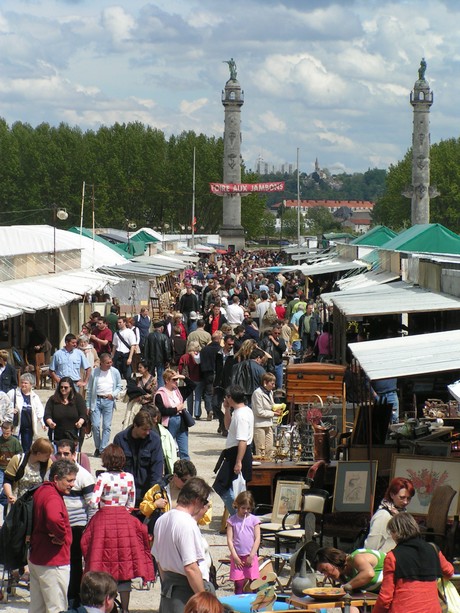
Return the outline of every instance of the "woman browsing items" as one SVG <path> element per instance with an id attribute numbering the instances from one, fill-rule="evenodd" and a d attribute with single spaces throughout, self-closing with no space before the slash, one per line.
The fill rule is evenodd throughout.
<path id="1" fill-rule="evenodd" d="M 345 590 L 351 592 L 360 589 L 371 591 L 375 591 L 379 588 L 383 578 L 383 566 L 385 558 L 385 553 L 367 549 L 358 549 L 349 554 L 335 548 L 322 548 L 317 551 L 313 564 L 313 568 L 335 582 L 340 582 Z"/>
<path id="2" fill-rule="evenodd" d="M 437 579 L 441 577 L 448 579 L 454 574 L 454 568 L 434 544 L 428 543 L 420 537 L 420 530 L 415 520 L 409 513 L 399 513 L 392 518 L 388 524 L 388 529 L 397 546 L 387 554 L 384 565 L 383 574 L 383 580 L 378 598 L 373 610 L 374 613 L 441 613 L 438 594 Z"/>

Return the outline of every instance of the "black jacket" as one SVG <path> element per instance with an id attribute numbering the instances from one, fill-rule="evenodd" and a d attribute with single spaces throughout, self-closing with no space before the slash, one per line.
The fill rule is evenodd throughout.
<path id="1" fill-rule="evenodd" d="M 156 431 L 152 430 L 148 436 L 144 439 L 134 439 L 131 435 L 133 427 L 131 426 L 116 435 L 113 442 L 122 448 L 126 458 L 124 470 L 130 473 L 134 476 L 136 491 L 136 507 L 138 506 L 147 491 L 155 484 L 161 481 L 163 474 L 164 460 L 160 436 Z"/>
<path id="2" fill-rule="evenodd" d="M 221 347 L 220 343 L 216 341 L 213 341 L 202 349 L 200 353 L 200 369 L 202 373 L 214 373 L 216 369 L 216 354 L 220 351 Z"/>
<path id="3" fill-rule="evenodd" d="M 12 389 L 15 389 L 17 386 L 17 376 L 15 368 L 10 364 L 6 363 L 4 371 L 0 374 L 0 390 L 6 393 Z"/>
<path id="4" fill-rule="evenodd" d="M 170 341 L 166 335 L 157 331 L 155 331 L 149 334 L 145 342 L 143 355 L 149 366 L 150 371 L 157 365 L 164 365 L 170 362 L 172 357 L 171 346 Z"/>
<path id="5" fill-rule="evenodd" d="M 228 355 L 224 363 L 223 355 L 221 351 L 219 351 L 216 356 L 215 361 L 215 371 L 214 386 L 225 389 L 231 384 L 232 372 L 233 367 L 234 363 L 234 354 Z"/>

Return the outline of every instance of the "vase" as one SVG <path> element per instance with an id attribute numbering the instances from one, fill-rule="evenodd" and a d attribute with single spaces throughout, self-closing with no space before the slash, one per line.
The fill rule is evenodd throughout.
<path id="1" fill-rule="evenodd" d="M 432 494 L 431 493 L 423 492 L 419 492 L 417 493 L 420 505 L 424 507 L 428 507 L 430 503 L 432 498 Z"/>

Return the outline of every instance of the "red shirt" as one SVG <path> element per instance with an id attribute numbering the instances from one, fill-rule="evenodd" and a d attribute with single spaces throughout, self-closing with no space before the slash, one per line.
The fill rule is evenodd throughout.
<path id="1" fill-rule="evenodd" d="M 105 353 L 110 353 L 112 349 L 112 343 L 113 335 L 111 330 L 108 327 L 103 329 L 99 329 L 94 332 L 95 336 L 100 339 L 109 341 L 109 345 L 101 345 L 98 341 L 94 340 L 94 346 L 98 354 Z"/>
<path id="2" fill-rule="evenodd" d="M 67 510 L 62 495 L 57 488 L 54 482 L 47 481 L 37 489 L 34 494 L 33 517 L 33 528 L 31 537 L 30 560 L 33 564 L 44 566 L 60 566 L 70 564 L 70 547 L 72 540 L 72 533 Z M 53 544 L 50 534 L 54 535 L 59 540 L 64 544 Z"/>

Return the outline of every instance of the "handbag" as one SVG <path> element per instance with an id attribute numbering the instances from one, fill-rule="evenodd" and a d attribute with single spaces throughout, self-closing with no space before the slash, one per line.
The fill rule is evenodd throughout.
<path id="1" fill-rule="evenodd" d="M 196 423 L 194 418 L 193 417 L 186 408 L 184 410 L 180 412 L 184 425 L 188 428 L 193 427 Z"/>

